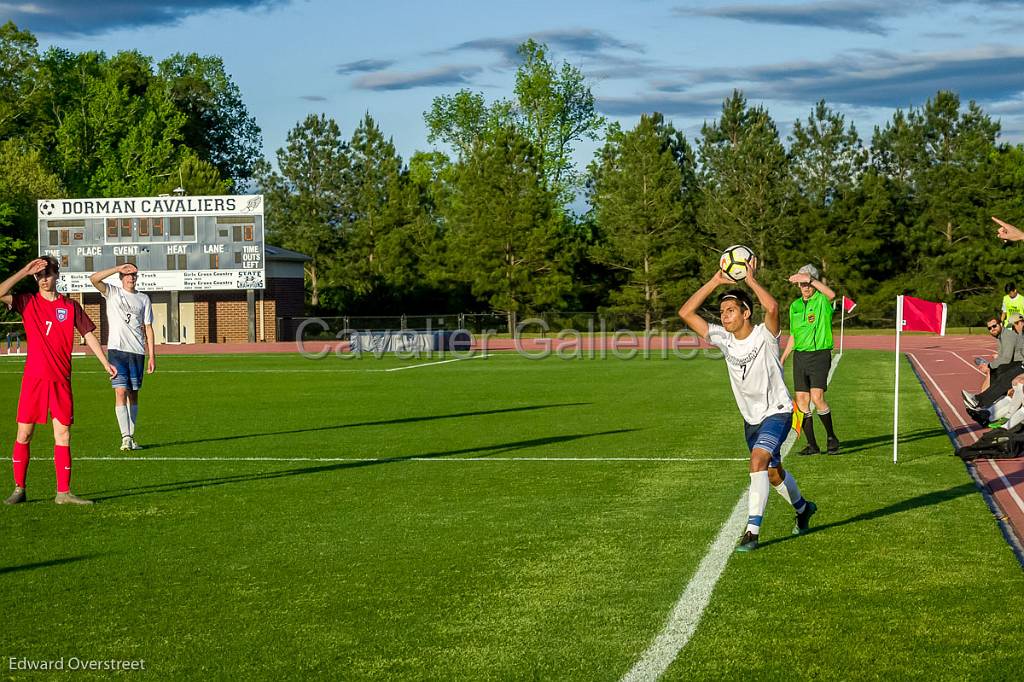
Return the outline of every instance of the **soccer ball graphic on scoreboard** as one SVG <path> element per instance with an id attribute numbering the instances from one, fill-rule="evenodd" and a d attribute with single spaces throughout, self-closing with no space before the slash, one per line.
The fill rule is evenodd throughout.
<path id="1" fill-rule="evenodd" d="M 748 263 L 754 256 L 751 249 L 742 245 L 734 245 L 725 249 L 720 258 L 719 266 L 722 272 L 730 279 L 737 282 L 746 278 L 748 271 L 747 269 Z"/>

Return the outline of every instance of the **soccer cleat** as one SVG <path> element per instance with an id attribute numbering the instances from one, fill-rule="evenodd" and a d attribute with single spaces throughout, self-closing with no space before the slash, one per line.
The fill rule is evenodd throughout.
<path id="1" fill-rule="evenodd" d="M 810 519 L 817 510 L 816 504 L 810 501 L 806 501 L 806 505 L 804 511 L 796 514 L 796 525 L 792 531 L 792 535 L 802 535 L 806 533 L 808 529 Z"/>
<path id="2" fill-rule="evenodd" d="M 962 390 L 961 393 L 965 406 L 969 408 L 976 409 L 978 408 L 978 402 L 976 396 L 972 394 L 965 390 Z"/>
<path id="3" fill-rule="evenodd" d="M 54 500 L 57 505 L 94 505 L 93 501 L 81 498 L 69 492 L 64 493 L 57 493 Z"/>
<path id="4" fill-rule="evenodd" d="M 840 451 L 840 444 L 839 440 L 835 437 L 829 437 L 827 441 L 827 454 L 832 455 L 838 455 Z"/>
<path id="5" fill-rule="evenodd" d="M 758 549 L 758 535 L 747 530 L 740 539 L 735 551 L 740 552 L 749 552 Z"/>
<path id="6" fill-rule="evenodd" d="M 25 489 L 21 487 L 15 487 L 13 493 L 3 502 L 7 505 L 13 505 L 25 502 L 27 498 L 26 497 Z"/>
<path id="7" fill-rule="evenodd" d="M 817 446 L 813 445 L 808 445 L 797 453 L 801 456 L 811 456 L 815 455 L 820 454 L 820 450 Z"/>
<path id="8" fill-rule="evenodd" d="M 132 436 L 128 437 L 130 447 L 129 449 L 133 451 L 142 450 L 143 446 L 139 445 Z"/>
<path id="9" fill-rule="evenodd" d="M 967 412 L 978 424 L 984 428 L 988 426 L 991 420 L 988 409 L 982 409 L 968 408 Z"/>
<path id="10" fill-rule="evenodd" d="M 125 451 L 129 451 L 133 449 L 131 446 L 132 440 L 132 436 L 123 436 L 120 448 L 120 451 L 124 452 Z"/>

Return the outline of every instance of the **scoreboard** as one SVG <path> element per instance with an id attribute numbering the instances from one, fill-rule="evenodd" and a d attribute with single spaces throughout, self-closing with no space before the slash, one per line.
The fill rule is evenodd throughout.
<path id="1" fill-rule="evenodd" d="M 262 194 L 234 196 L 172 196 L 129 198 L 47 199 L 38 201 L 39 254 L 55 256 L 62 266 L 57 290 L 68 293 L 94 291 L 89 279 L 91 273 L 130 262 L 139 268 L 138 289 L 145 291 L 243 290 L 265 288 L 264 203 Z"/>

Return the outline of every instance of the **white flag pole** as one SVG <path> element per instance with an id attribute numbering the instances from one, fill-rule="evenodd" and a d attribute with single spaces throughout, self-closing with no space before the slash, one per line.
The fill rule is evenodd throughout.
<path id="1" fill-rule="evenodd" d="M 897 296 L 896 317 L 895 367 L 894 416 L 893 457 L 893 462 L 897 464 L 898 456 L 898 450 L 897 446 L 898 440 L 899 406 L 899 380 L 900 358 L 900 344 L 901 332 L 903 325 L 903 295 Z"/>
<path id="2" fill-rule="evenodd" d="M 841 323 L 840 342 L 840 346 L 839 353 L 841 356 L 843 352 L 844 340 L 844 332 L 845 312 L 846 308 L 845 303 L 846 298 L 844 294 L 841 299 Z"/>

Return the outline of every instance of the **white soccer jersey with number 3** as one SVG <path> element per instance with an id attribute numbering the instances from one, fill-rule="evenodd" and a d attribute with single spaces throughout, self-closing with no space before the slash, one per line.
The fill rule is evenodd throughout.
<path id="1" fill-rule="evenodd" d="M 718 324 L 709 324 L 707 341 L 721 350 L 725 356 L 732 388 L 740 412 L 746 422 L 752 425 L 759 424 L 772 415 L 792 412 L 792 400 L 785 384 L 783 369 L 779 359 L 779 338 L 770 333 L 763 323 L 755 326 L 748 338 L 738 339 Z"/>
<path id="2" fill-rule="evenodd" d="M 108 284 L 105 295 L 107 319 L 109 325 L 108 348 L 125 352 L 146 355 L 146 339 L 144 326 L 153 324 L 153 310 L 149 296 L 139 292 L 129 293 L 118 285 Z"/>

